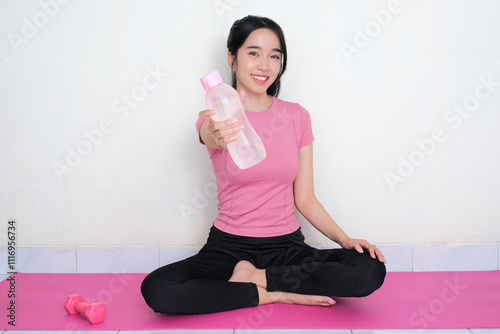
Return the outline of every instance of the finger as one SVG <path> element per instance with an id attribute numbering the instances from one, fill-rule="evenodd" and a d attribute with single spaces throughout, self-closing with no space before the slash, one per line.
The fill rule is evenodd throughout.
<path id="1" fill-rule="evenodd" d="M 219 148 L 223 150 L 226 150 L 227 152 L 228 149 L 226 144 L 221 142 L 222 143 L 218 143 Z"/>
<path id="2" fill-rule="evenodd" d="M 237 127 L 238 125 L 238 123 L 236 119 L 230 119 L 223 121 L 213 122 L 213 126 L 214 130 L 218 130 L 227 128 L 232 127 Z"/>
<path id="3" fill-rule="evenodd" d="M 372 258 L 375 258 L 375 246 L 370 244 L 370 243 L 365 240 L 359 240 L 360 243 L 363 248 L 367 250 Z"/>
<path id="4" fill-rule="evenodd" d="M 331 306 L 336 304 L 336 301 L 330 297 L 319 297 L 319 300 L 317 301 L 320 306 Z"/>
<path id="5" fill-rule="evenodd" d="M 369 253 L 372 258 L 375 259 L 376 257 L 376 246 L 371 244 L 365 240 L 359 240 L 360 243 L 364 249 L 368 250 Z"/>
<path id="6" fill-rule="evenodd" d="M 232 133 L 234 134 L 229 134 L 231 135 L 217 137 L 216 141 L 216 145 L 217 144 L 223 148 L 224 150 L 228 150 L 227 145 L 239 139 L 239 137 L 238 133 Z M 219 135 L 220 135 L 220 131 L 218 132 L 215 133 Z"/>
<path id="7" fill-rule="evenodd" d="M 244 90 L 241 90 L 239 93 L 240 98 L 241 102 L 243 102 L 245 98 L 245 94 Z"/>
<path id="8" fill-rule="evenodd" d="M 354 247 L 359 253 L 364 253 L 363 247 L 358 243 L 356 243 Z"/>
<path id="9" fill-rule="evenodd" d="M 369 248 L 369 252 L 372 258 L 375 259 L 376 257 L 376 247 L 374 246 L 370 246 Z"/>
<path id="10" fill-rule="evenodd" d="M 236 125 L 238 126 L 234 126 L 221 129 L 219 132 L 220 137 L 224 137 L 225 138 L 236 136 L 241 131 L 242 127 L 243 126 Z"/>
<path id="11" fill-rule="evenodd" d="M 384 256 L 382 252 L 377 248 L 376 249 L 376 253 L 377 257 L 381 262 L 386 263 L 387 263 L 387 261 Z"/>
<path id="12" fill-rule="evenodd" d="M 199 113 L 199 117 L 204 119 L 209 120 L 211 119 L 211 116 L 215 114 L 215 111 L 212 109 L 207 109 L 200 112 Z"/>
<path id="13" fill-rule="evenodd" d="M 225 137 L 222 138 L 223 141 L 226 145 L 239 139 L 239 135 L 237 133 L 236 135 Z"/>

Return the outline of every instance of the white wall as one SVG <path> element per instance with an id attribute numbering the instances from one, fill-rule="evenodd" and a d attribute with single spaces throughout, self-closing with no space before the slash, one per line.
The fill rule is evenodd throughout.
<path id="1" fill-rule="evenodd" d="M 204 147 L 198 143 L 195 125 L 198 112 L 204 108 L 204 92 L 198 78 L 216 68 L 227 76 L 225 39 L 232 22 L 248 14 L 266 15 L 277 21 L 285 31 L 289 52 L 289 68 L 283 79 L 282 99 L 300 103 L 311 112 L 315 137 L 315 180 L 318 198 L 342 227 L 353 237 L 362 237 L 379 244 L 458 243 L 492 243 L 500 241 L 500 183 L 499 130 L 500 82 L 499 3 L 493 0 L 443 1 L 289 1 L 247 0 L 167 1 L 100 1 L 66 0 L 14 1 L 0 0 L 0 232 L 4 236 L 8 219 L 17 219 L 20 246 L 167 246 L 202 245 L 217 209 L 210 162 Z M 326 240 L 302 221 L 308 242 L 321 244 Z M 75 150 L 84 156 L 79 159 L 68 152 Z M 126 95 L 134 96 L 127 106 Z M 462 116 L 456 112 L 464 104 Z M 386 179 L 390 172 L 394 185 Z"/>

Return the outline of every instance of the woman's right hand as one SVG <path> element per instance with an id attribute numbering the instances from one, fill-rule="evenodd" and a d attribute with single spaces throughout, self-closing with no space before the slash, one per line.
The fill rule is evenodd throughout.
<path id="1" fill-rule="evenodd" d="M 207 146 L 217 149 L 227 150 L 227 144 L 235 141 L 239 138 L 238 133 L 242 128 L 236 119 L 229 119 L 224 121 L 216 122 L 210 117 L 216 113 L 211 109 L 200 111 L 199 116 L 207 121 L 201 126 L 200 133 L 201 137 Z"/>
<path id="2" fill-rule="evenodd" d="M 235 141 L 239 138 L 238 133 L 244 127 L 238 123 L 238 120 L 234 119 L 229 119 L 224 121 L 216 122 L 210 117 L 215 114 L 215 111 L 211 109 L 200 111 L 199 117 L 207 120 L 203 124 L 200 130 L 200 134 L 201 138 L 207 146 L 216 149 L 220 149 L 227 150 L 227 144 Z M 242 104 L 245 98 L 245 93 L 243 90 L 238 93 Z"/>

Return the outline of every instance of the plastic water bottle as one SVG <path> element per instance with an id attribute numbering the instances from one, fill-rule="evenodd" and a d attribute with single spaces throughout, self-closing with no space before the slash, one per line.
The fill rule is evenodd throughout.
<path id="1" fill-rule="evenodd" d="M 264 160 L 266 156 L 265 148 L 260 138 L 247 119 L 242 102 L 238 93 L 234 88 L 224 83 L 218 71 L 215 71 L 201 78 L 201 82 L 206 91 L 206 108 L 215 110 L 215 114 L 211 116 L 214 121 L 223 121 L 231 118 L 237 119 L 239 124 L 244 126 L 239 133 L 239 137 L 235 142 L 228 143 L 227 147 L 231 157 L 237 166 L 241 169 L 249 168 Z"/>

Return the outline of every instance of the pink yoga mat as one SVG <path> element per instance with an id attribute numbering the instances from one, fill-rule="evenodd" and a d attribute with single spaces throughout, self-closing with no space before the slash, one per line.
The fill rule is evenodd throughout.
<path id="1" fill-rule="evenodd" d="M 0 329 L 51 330 L 150 330 L 173 329 L 402 329 L 437 328 L 500 328 L 500 271 L 484 272 L 438 272 L 416 273 L 388 273 L 383 287 L 370 296 L 362 298 L 337 298 L 337 305 L 330 307 L 316 307 L 293 305 L 275 304 L 205 315 L 174 315 L 156 314 L 145 304 L 140 293 L 140 285 L 146 274 L 15 274 L 15 280 L 0 282 Z M 106 306 L 108 313 L 103 323 L 92 325 L 81 315 L 68 315 L 63 307 L 67 295 L 79 293 L 88 302 L 102 301 Z M 11 297 L 9 291 L 15 293 L 15 298 Z M 14 320 L 15 327 L 7 322 Z"/>

